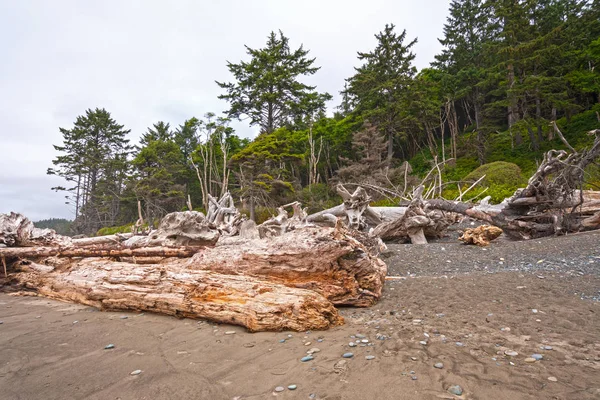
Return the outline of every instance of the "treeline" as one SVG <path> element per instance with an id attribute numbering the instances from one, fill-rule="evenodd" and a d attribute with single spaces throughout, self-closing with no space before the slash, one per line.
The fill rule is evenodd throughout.
<path id="1" fill-rule="evenodd" d="M 388 24 L 377 35 L 377 47 L 357 54 L 361 65 L 346 79 L 341 102 L 333 117 L 325 117 L 325 104 L 332 96 L 302 82 L 303 77 L 317 73 L 319 68 L 304 47 L 294 49 L 282 32 L 271 33 L 264 48 L 246 48 L 250 60 L 226 64 L 234 79 L 230 82 L 217 82 L 229 107 L 221 117 L 208 112 L 203 118 L 191 118 L 174 128 L 161 120 L 146 130 L 137 146 L 132 146 L 126 136 L 130 133 L 103 109 L 87 110 L 85 115 L 78 117 L 72 129 L 62 129 L 64 145 L 54 147 L 61 152 L 48 172 L 64 177 L 70 185 L 54 188 L 65 191 L 76 217 L 73 226 L 79 232 L 92 233 L 102 227 L 129 223 L 137 219 L 139 200 L 144 218 L 153 221 L 168 212 L 189 207 L 206 208 L 207 194 L 218 195 L 229 189 L 254 219 L 257 207 L 272 206 L 298 199 L 313 209 L 332 204 L 331 186 L 340 181 L 395 189 L 407 186 L 412 175 L 429 169 L 433 160 L 444 163 L 445 173 L 460 178 L 480 164 L 504 159 L 530 166 L 545 148 L 558 147 L 551 122 L 562 118 L 569 123 L 577 113 L 600 110 L 600 1 L 547 0 L 539 1 L 506 0 L 498 1 L 463 0 L 452 1 L 442 40 L 443 49 L 429 68 L 418 71 L 413 64 L 416 39 Z M 254 141 L 239 138 L 229 125 L 231 118 L 245 119 L 262 131 Z"/>
<path id="2" fill-rule="evenodd" d="M 46 228 L 55 230 L 58 234 L 67 236 L 72 234 L 70 228 L 72 221 L 66 219 L 58 218 L 51 218 L 47 219 L 41 220 L 34 222 L 34 226 L 38 228 L 44 229 Z"/>

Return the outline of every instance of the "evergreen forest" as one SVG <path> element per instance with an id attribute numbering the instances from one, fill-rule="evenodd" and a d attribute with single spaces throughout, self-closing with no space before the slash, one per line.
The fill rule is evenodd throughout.
<path id="1" fill-rule="evenodd" d="M 375 32 L 376 47 L 357 50 L 357 67 L 340 88 L 341 100 L 334 110 L 325 108 L 333 96 L 305 83 L 306 77 L 319 73 L 319 63 L 302 44 L 302 38 L 287 38 L 284 32 L 265 32 L 264 48 L 246 48 L 247 57 L 236 63 L 222 61 L 232 79 L 218 83 L 225 111 L 204 110 L 184 121 L 149 121 L 146 132 L 132 132 L 113 118 L 106 108 L 89 108 L 76 118 L 72 126 L 60 129 L 64 141 L 54 146 L 58 153 L 47 173 L 64 178 L 65 184 L 52 189 L 63 192 L 74 214 L 71 233 L 104 234 L 127 230 L 138 218 L 138 201 L 145 220 L 154 223 L 167 213 L 191 208 L 202 211 L 207 208 L 208 194 L 217 197 L 229 190 L 248 217 L 260 222 L 272 215 L 276 206 L 298 200 L 312 212 L 341 203 L 334 190 L 337 183 L 364 185 L 377 205 L 395 205 L 403 200 L 399 196 L 437 167 L 436 177 L 440 196 L 453 200 L 475 182 L 479 183 L 462 201 L 489 195 L 497 203 L 525 184 L 548 150 L 566 147 L 556 131 L 560 131 L 574 148 L 583 148 L 593 140 L 584 132 L 600 127 L 600 0 L 452 0 L 441 40 L 442 50 L 428 68 L 419 70 L 414 66 L 416 37 L 392 23 Z M 229 123 L 238 118 L 261 131 L 253 140 L 239 137 Z M 600 171 L 593 165 L 587 173 L 589 187 L 600 189 Z M 141 136 L 138 144 L 131 142 L 132 135 Z"/>

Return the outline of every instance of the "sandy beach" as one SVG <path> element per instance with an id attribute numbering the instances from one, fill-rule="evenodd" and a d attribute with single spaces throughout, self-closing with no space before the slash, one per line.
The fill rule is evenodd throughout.
<path id="1" fill-rule="evenodd" d="M 496 241 L 486 249 L 445 241 L 422 246 L 391 244 L 383 257 L 389 268 L 383 299 L 370 309 L 346 308 L 341 311 L 347 323 L 330 331 L 248 333 L 241 327 L 142 313 L 101 312 L 89 307 L 0 292 L 0 398 L 5 399 L 275 399 L 489 399 L 500 400 L 533 399 L 600 399 L 600 233 L 592 233 L 524 242 Z M 301 362 L 308 350 L 316 348 L 313 361 Z M 450 394 L 449 387 L 459 384 L 463 395 Z M 544 357 L 531 363 L 533 354 Z M 341 358 L 350 351 L 353 358 Z"/>

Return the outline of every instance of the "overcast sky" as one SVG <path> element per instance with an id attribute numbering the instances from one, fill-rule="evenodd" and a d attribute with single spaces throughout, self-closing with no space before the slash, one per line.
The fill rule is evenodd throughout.
<path id="1" fill-rule="evenodd" d="M 294 0 L 184 1 L 72 0 L 0 0 L 0 213 L 18 211 L 35 220 L 53 217 L 73 218 L 72 211 L 64 202 L 63 194 L 53 192 L 49 188 L 63 183 L 59 178 L 46 176 L 46 171 L 57 154 L 51 145 L 63 143 L 58 127 L 71 128 L 75 119 L 89 108 L 106 108 L 117 122 L 130 129 L 133 143 L 154 122 L 162 120 L 176 126 L 192 116 L 200 116 L 209 111 L 221 113 L 228 105 L 216 97 L 222 93 L 214 81 L 231 81 L 225 61 L 238 62 L 246 57 L 244 46 L 262 48 L 270 31 L 281 29 L 294 49 L 302 43 L 321 68 L 308 82 L 335 96 L 329 107 L 330 112 L 339 102 L 339 92 L 357 64 L 356 52 L 373 50 L 376 42 L 374 36 L 387 23 L 394 23 L 398 31 L 406 28 L 408 38 L 419 38 L 414 48 L 417 68 L 427 67 L 441 48 L 438 41 L 448 10 L 449 0 L 342 0 Z M 239 135 L 253 137 L 256 132 L 243 123 L 232 124 Z"/>

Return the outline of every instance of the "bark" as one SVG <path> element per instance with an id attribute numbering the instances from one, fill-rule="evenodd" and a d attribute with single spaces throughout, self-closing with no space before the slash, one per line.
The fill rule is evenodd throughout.
<path id="1" fill-rule="evenodd" d="M 387 267 L 376 255 L 380 241 L 368 238 L 358 232 L 347 231 L 339 226 L 336 228 L 307 227 L 297 229 L 280 236 L 258 240 L 244 240 L 237 238 L 230 238 L 217 244 L 216 248 L 207 248 L 198 253 L 186 264 L 189 269 L 200 270 L 208 270 L 225 274 L 242 274 L 257 277 L 292 287 L 315 290 L 337 305 L 370 306 L 377 302 L 381 295 Z"/>
<path id="2" fill-rule="evenodd" d="M 126 310 L 147 311 L 182 317 L 209 319 L 216 322 L 246 326 L 251 332 L 290 330 L 300 331 L 325 329 L 343 323 L 343 319 L 331 303 L 318 293 L 308 290 L 293 288 L 244 276 L 225 275 L 204 271 L 195 271 L 173 265 L 143 265 L 114 262 L 106 260 L 81 259 L 54 266 L 22 261 L 13 266 L 20 272 L 10 275 L 13 284 L 49 298 L 85 304 L 104 310 Z"/>
<path id="3" fill-rule="evenodd" d="M 197 253 L 201 248 L 197 247 L 156 247 L 134 248 L 93 248 L 53 247 L 9 247 L 7 248 L 0 248 L 0 257 L 6 257 L 7 259 L 20 258 L 35 258 L 55 256 L 60 257 L 176 257 L 185 258 L 190 257 Z"/>

